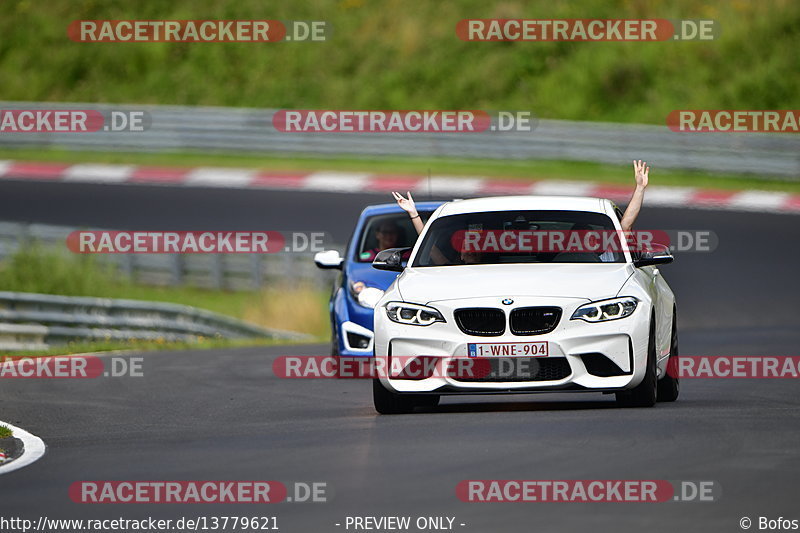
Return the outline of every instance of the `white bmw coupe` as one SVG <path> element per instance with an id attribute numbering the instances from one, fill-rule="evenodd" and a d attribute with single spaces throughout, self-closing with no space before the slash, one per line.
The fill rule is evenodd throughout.
<path id="1" fill-rule="evenodd" d="M 678 379 L 666 371 L 669 358 L 678 354 L 675 297 L 657 267 L 673 260 L 667 248 L 654 245 L 643 251 L 621 237 L 614 246 L 573 248 L 553 246 L 554 236 L 576 234 L 585 242 L 599 243 L 606 234 L 621 235 L 620 212 L 610 200 L 589 198 L 518 196 L 458 200 L 441 205 L 431 216 L 413 249 L 391 249 L 380 252 L 372 264 L 376 268 L 401 272 L 374 309 L 374 363 L 384 370 L 373 383 L 374 406 L 381 414 L 408 413 L 416 407 L 436 406 L 441 395 L 580 391 L 614 393 L 619 406 L 648 407 L 659 401 L 675 401 L 679 390 Z"/>

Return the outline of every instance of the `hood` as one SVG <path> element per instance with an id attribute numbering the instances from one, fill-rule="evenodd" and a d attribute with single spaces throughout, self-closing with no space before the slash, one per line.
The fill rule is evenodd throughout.
<path id="1" fill-rule="evenodd" d="M 633 274 L 633 267 L 624 263 L 602 264 L 562 264 L 513 264 L 491 265 L 465 265 L 438 267 L 420 267 L 406 269 L 398 279 L 398 288 L 404 300 L 423 303 L 472 297 L 504 297 L 525 296 L 566 297 L 596 300 L 615 297 L 626 281 Z"/>

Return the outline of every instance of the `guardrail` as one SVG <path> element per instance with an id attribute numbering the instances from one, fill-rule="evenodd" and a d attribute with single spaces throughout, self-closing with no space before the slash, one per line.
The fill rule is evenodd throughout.
<path id="1" fill-rule="evenodd" d="M 756 177 L 771 175 L 793 180 L 800 180 L 800 135 L 748 133 L 681 133 L 669 131 L 666 126 L 545 120 L 539 120 L 534 132 L 428 133 L 281 133 L 272 126 L 272 118 L 276 110 L 244 108 L 116 105 L 78 103 L 0 102 L 0 109 L 91 109 L 106 113 L 113 111 L 147 111 L 152 120 L 148 130 L 140 132 L 49 133 L 7 133 L 0 136 L 0 146 L 57 147 L 71 149 L 112 150 L 147 152 L 200 150 L 204 151 L 300 153 L 313 155 L 348 154 L 359 156 L 405 156 L 507 159 L 541 159 L 586 161 L 616 164 L 633 159 L 644 159 L 660 168 L 677 168 L 719 172 L 753 173 Z"/>
<path id="2" fill-rule="evenodd" d="M 265 286 L 286 284 L 293 285 L 300 283 L 323 289 L 329 287 L 335 275 L 332 271 L 323 271 L 316 268 L 313 259 L 314 252 L 295 252 L 268 254 L 112 254 L 95 256 L 101 261 L 116 265 L 122 273 L 138 283 L 153 285 L 188 285 L 208 288 L 238 290 L 255 290 Z M 66 250 L 66 236 L 77 228 L 50 225 L 9 222 L 0 222 L 0 260 L 10 255 L 20 247 L 36 242 L 48 248 Z M 344 247 L 332 246 L 341 252 Z"/>
<path id="3" fill-rule="evenodd" d="M 267 338 L 293 340 L 309 339 L 308 335 L 260 327 L 229 317 L 193 307 L 177 304 L 120 299 L 57 296 L 53 295 L 1 291 L 0 296 L 0 350 L 38 350 L 73 341 L 154 340 L 194 342 L 202 338 Z"/>

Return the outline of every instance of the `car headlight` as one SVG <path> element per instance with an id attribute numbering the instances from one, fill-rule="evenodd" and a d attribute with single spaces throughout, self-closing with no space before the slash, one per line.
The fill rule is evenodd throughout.
<path id="1" fill-rule="evenodd" d="M 612 299 L 599 301 L 586 304 L 580 307 L 572 314 L 571 319 L 580 319 L 589 322 L 601 322 L 619 319 L 629 316 L 634 312 L 638 304 L 638 299 L 634 297 L 623 297 Z"/>
<path id="2" fill-rule="evenodd" d="M 385 307 L 388 318 L 394 322 L 409 325 L 427 326 L 437 322 L 445 322 L 445 319 L 439 311 L 431 307 L 417 304 L 401 302 L 389 302 Z"/>
<path id="3" fill-rule="evenodd" d="M 377 303 L 383 295 L 385 291 L 374 287 L 370 287 L 361 281 L 356 281 L 354 282 L 350 282 L 350 292 L 353 297 L 361 306 L 369 308 L 374 308 Z"/>

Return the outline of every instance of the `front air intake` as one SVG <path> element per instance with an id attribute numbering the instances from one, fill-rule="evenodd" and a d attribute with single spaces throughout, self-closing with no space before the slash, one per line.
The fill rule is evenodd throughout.
<path id="1" fill-rule="evenodd" d="M 476 336 L 501 336 L 505 331 L 505 315 L 502 310 L 494 308 L 463 308 L 455 311 L 454 315 L 456 323 L 461 331 L 466 334 Z"/>
<path id="2" fill-rule="evenodd" d="M 514 309 L 511 313 L 510 318 L 510 329 L 513 334 L 521 336 L 546 334 L 554 330 L 560 320 L 562 312 L 561 308 L 557 307 L 526 307 Z"/>

